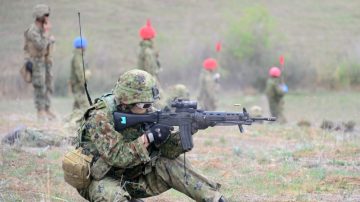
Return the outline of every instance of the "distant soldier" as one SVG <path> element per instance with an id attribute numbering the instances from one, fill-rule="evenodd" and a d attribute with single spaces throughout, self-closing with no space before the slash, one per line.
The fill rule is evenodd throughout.
<path id="1" fill-rule="evenodd" d="M 71 67 L 70 84 L 72 93 L 74 97 L 73 111 L 74 110 L 79 109 L 83 109 L 90 106 L 89 105 L 86 96 L 85 91 L 84 84 L 84 70 L 82 64 L 82 52 L 83 50 L 84 52 L 87 47 L 87 40 L 84 38 L 77 37 L 74 41 L 74 48 L 75 48 L 73 57 L 71 63 Z M 89 70 L 85 72 L 87 74 L 86 76 L 89 74 Z"/>
<path id="2" fill-rule="evenodd" d="M 139 32 L 139 34 L 142 39 L 140 43 L 140 51 L 138 57 L 138 68 L 145 71 L 149 73 L 153 76 L 159 81 L 158 74 L 160 70 L 160 64 L 158 60 L 158 51 L 155 50 L 154 45 L 153 38 L 155 37 L 156 33 L 154 29 L 151 25 L 149 20 L 148 20 L 146 25 L 141 28 Z"/>
<path id="3" fill-rule="evenodd" d="M 68 143 L 70 140 L 70 138 L 66 138 L 61 132 L 62 131 L 54 131 L 37 129 L 28 127 L 24 125 L 18 125 L 14 130 L 10 132 L 2 138 L 1 143 L 6 144 L 19 146 L 36 147 L 56 146 L 60 146 L 65 143 Z"/>
<path id="4" fill-rule="evenodd" d="M 31 78 L 34 89 L 34 99 L 38 117 L 41 120 L 48 118 L 49 119 L 54 119 L 55 115 L 50 109 L 51 102 L 50 101 L 50 95 L 53 91 L 52 80 L 52 51 L 55 40 L 54 36 L 50 34 L 51 25 L 49 20 L 50 10 L 49 6 L 43 4 L 39 4 L 34 7 L 33 14 L 34 19 L 35 17 L 35 22 L 26 29 L 24 33 L 25 41 L 24 49 L 25 55 L 25 61 L 27 69 L 31 72 L 32 76 Z"/>
<path id="5" fill-rule="evenodd" d="M 212 58 L 207 58 L 203 63 L 204 70 L 202 72 L 200 78 L 200 89 L 198 97 L 199 105 L 200 103 L 200 108 L 204 110 L 215 110 L 216 108 L 216 98 L 215 96 L 217 92 L 217 86 L 218 88 L 217 82 L 216 84 L 218 78 L 215 73 L 215 71 L 217 67 L 217 62 L 216 60 Z"/>
<path id="6" fill-rule="evenodd" d="M 259 118 L 263 116 L 263 111 L 261 107 L 256 105 L 255 105 L 251 107 L 250 110 L 250 116 L 253 117 Z"/>
<path id="7" fill-rule="evenodd" d="M 323 120 L 320 126 L 320 128 L 325 130 L 332 131 L 342 131 L 347 133 L 348 132 L 353 132 L 355 128 L 356 123 L 354 122 L 356 121 L 349 120 L 351 121 L 344 122 L 338 123 L 340 122 L 335 122 L 328 120 Z"/>
<path id="8" fill-rule="evenodd" d="M 257 105 L 253 105 L 250 109 L 250 113 L 249 111 L 250 116 L 255 118 L 259 118 L 263 116 L 263 111 L 261 107 Z M 258 123 L 263 123 L 263 121 L 258 121 L 260 122 L 255 122 Z"/>
<path id="9" fill-rule="evenodd" d="M 177 85 L 170 86 L 168 89 L 168 95 L 166 103 L 166 109 L 172 109 L 171 106 L 171 102 L 175 100 L 176 99 L 181 99 L 188 100 L 190 99 L 190 95 L 189 91 L 185 85 L 181 84 L 175 84 Z"/>
<path id="10" fill-rule="evenodd" d="M 269 75 L 270 77 L 267 82 L 266 89 L 266 95 L 268 100 L 270 111 L 272 116 L 277 117 L 277 121 L 280 123 L 286 123 L 286 119 L 283 114 L 283 110 L 284 102 L 283 98 L 286 93 L 288 92 L 288 88 L 286 84 L 282 83 L 280 80 L 281 70 L 277 67 L 272 67 L 269 71 Z"/>

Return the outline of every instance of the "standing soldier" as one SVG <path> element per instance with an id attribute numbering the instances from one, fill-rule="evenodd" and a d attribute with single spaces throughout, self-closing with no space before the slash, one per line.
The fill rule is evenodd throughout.
<path id="1" fill-rule="evenodd" d="M 215 96 L 217 87 L 218 87 L 216 82 L 217 82 L 218 77 L 216 76 L 215 71 L 218 65 L 216 60 L 212 58 L 207 58 L 203 63 L 204 70 L 202 71 L 200 81 L 200 90 L 198 98 L 198 100 L 200 104 L 201 109 L 206 110 L 215 110 L 216 108 L 216 100 Z"/>
<path id="2" fill-rule="evenodd" d="M 54 37 L 50 33 L 51 25 L 49 20 L 50 10 L 49 6 L 43 4 L 39 4 L 34 7 L 33 14 L 35 21 L 24 33 L 25 41 L 24 49 L 25 55 L 25 62 L 27 67 L 30 67 L 32 74 L 32 82 L 34 89 L 34 98 L 35 104 L 37 111 L 38 119 L 42 120 L 47 118 L 54 119 L 55 115 L 50 109 L 51 102 L 50 101 L 50 95 L 53 91 L 52 82 L 52 71 L 51 73 L 52 63 L 51 52 L 55 41 Z"/>
<path id="3" fill-rule="evenodd" d="M 151 22 L 148 18 L 146 25 L 142 27 L 139 31 L 139 34 L 142 40 L 140 43 L 140 51 L 138 56 L 138 60 L 137 67 L 138 68 L 147 72 L 151 74 L 156 80 L 158 88 L 160 92 L 160 94 L 164 94 L 159 79 L 159 75 L 157 74 L 161 71 L 160 63 L 158 59 L 159 55 L 158 51 L 155 49 L 153 40 L 156 35 L 155 29 L 151 26 Z M 163 99 L 161 99 L 156 101 L 155 106 L 155 107 L 159 108 L 163 108 L 167 105 L 166 104 Z"/>
<path id="4" fill-rule="evenodd" d="M 267 82 L 266 89 L 266 95 L 268 100 L 269 106 L 270 111 L 272 116 L 277 117 L 277 120 L 281 123 L 286 123 L 286 119 L 283 114 L 283 110 L 284 102 L 283 98 L 286 92 L 287 93 L 288 92 L 288 88 L 286 84 L 282 83 L 280 79 L 281 71 L 278 67 L 271 67 L 269 71 L 269 75 L 270 77 Z"/>
<path id="5" fill-rule="evenodd" d="M 73 57 L 71 63 L 71 73 L 70 80 L 71 90 L 74 97 L 73 111 L 74 110 L 79 109 L 83 109 L 89 106 L 86 98 L 85 91 L 84 82 L 84 70 L 82 64 L 82 53 L 87 47 L 87 40 L 84 38 L 77 37 L 74 41 L 74 48 L 75 48 Z M 89 74 L 87 70 L 85 73 Z"/>
<path id="6" fill-rule="evenodd" d="M 159 96 L 155 79 L 145 71 L 134 69 L 121 75 L 113 90 L 113 94 L 107 94 L 96 100 L 95 104 L 91 106 L 85 114 L 79 132 L 77 152 L 68 152 L 63 161 L 63 167 L 65 179 L 68 183 L 75 187 L 84 198 L 90 201 L 140 201 L 136 199 L 158 195 L 170 189 L 174 189 L 185 194 L 196 201 L 203 201 L 226 202 L 225 198 L 220 192 L 220 184 L 210 180 L 193 169 L 188 160 L 184 164 L 184 158 L 179 156 L 185 152 L 181 145 L 179 132 L 172 132 L 168 125 L 156 124 L 147 129 L 142 123 L 126 128 L 121 131 L 116 131 L 113 115 L 114 111 L 136 114 L 145 114 L 152 111 L 152 104 Z M 82 168 L 90 170 L 90 179 Z M 74 166 L 80 169 L 73 169 Z M 82 161 L 79 165 L 78 160 Z M 86 163 L 90 161 L 91 165 Z"/>
<path id="7" fill-rule="evenodd" d="M 138 65 L 137 67 L 142 70 L 146 71 L 156 78 L 159 82 L 158 74 L 160 70 L 160 64 L 158 60 L 158 51 L 155 50 L 154 45 L 153 38 L 155 37 L 156 33 L 150 23 L 150 20 L 148 20 L 146 25 L 141 28 L 139 32 L 140 36 L 143 39 L 140 43 L 140 50 L 138 58 Z"/>

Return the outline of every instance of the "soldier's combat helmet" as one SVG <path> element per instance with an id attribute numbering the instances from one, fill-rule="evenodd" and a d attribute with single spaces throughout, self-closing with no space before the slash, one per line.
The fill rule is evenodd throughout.
<path id="1" fill-rule="evenodd" d="M 205 70 L 210 71 L 214 71 L 218 66 L 217 60 L 213 58 L 208 58 L 203 61 L 203 66 Z"/>
<path id="2" fill-rule="evenodd" d="M 188 90 L 185 85 L 181 84 L 176 84 L 176 85 L 172 87 L 173 88 L 169 90 L 171 90 L 171 94 L 174 95 L 171 97 L 182 98 L 189 99 L 190 95 Z"/>
<path id="3" fill-rule="evenodd" d="M 151 22 L 150 19 L 148 19 L 145 26 L 144 26 L 139 30 L 139 34 L 141 38 L 145 40 L 149 40 L 155 37 L 156 36 L 156 32 L 154 28 L 151 26 Z"/>
<path id="4" fill-rule="evenodd" d="M 113 94 L 114 94 L 118 102 L 123 104 L 146 103 L 151 103 L 155 101 L 155 100 L 159 98 L 159 92 L 156 86 L 156 82 L 154 78 L 147 72 L 142 70 L 135 69 L 126 72 L 121 75 L 115 86 L 113 90 Z"/>
<path id="5" fill-rule="evenodd" d="M 35 6 L 34 5 L 33 12 L 33 16 L 35 19 L 40 18 L 46 15 L 47 13 L 49 16 L 50 12 L 50 7 L 48 5 L 44 4 L 39 4 Z"/>
<path id="6" fill-rule="evenodd" d="M 76 37 L 74 40 L 73 44 L 74 48 L 87 48 L 88 43 L 86 39 L 87 38 L 82 37 L 78 36 L 80 37 Z"/>
<path id="7" fill-rule="evenodd" d="M 271 67 L 269 70 L 269 76 L 274 77 L 275 78 L 280 77 L 281 73 L 281 70 L 277 67 Z"/>
<path id="8" fill-rule="evenodd" d="M 262 108 L 259 106 L 255 105 L 251 107 L 250 110 L 250 115 L 253 117 L 261 117 L 263 112 Z"/>

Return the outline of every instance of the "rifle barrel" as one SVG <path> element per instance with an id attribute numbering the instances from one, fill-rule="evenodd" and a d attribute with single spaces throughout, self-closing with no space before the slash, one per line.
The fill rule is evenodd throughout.
<path id="1" fill-rule="evenodd" d="M 250 118 L 255 121 L 259 120 L 260 122 L 260 120 L 269 121 L 276 121 L 276 117 L 253 117 L 255 118 Z"/>

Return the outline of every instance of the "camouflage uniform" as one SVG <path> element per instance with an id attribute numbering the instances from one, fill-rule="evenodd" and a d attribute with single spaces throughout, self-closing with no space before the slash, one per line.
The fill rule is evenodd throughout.
<path id="1" fill-rule="evenodd" d="M 281 123 L 285 123 L 286 119 L 283 114 L 283 110 L 284 102 L 283 98 L 285 94 L 284 90 L 281 86 L 280 78 L 275 78 L 273 77 L 268 79 L 265 92 L 268 100 L 269 106 L 270 111 L 272 116 L 277 117 L 277 121 Z"/>
<path id="2" fill-rule="evenodd" d="M 158 60 L 158 54 L 154 49 L 154 45 L 152 40 L 142 40 L 140 43 L 141 50 L 140 51 L 138 58 L 138 68 L 145 71 L 149 73 L 153 76 L 158 80 L 158 73 L 160 69 L 160 64 Z"/>
<path id="3" fill-rule="evenodd" d="M 74 51 L 74 55 L 72 59 L 71 66 L 71 71 L 70 82 L 71 88 L 74 98 L 73 110 L 74 109 L 83 109 L 89 106 L 88 103 L 85 92 L 84 83 L 84 74 L 82 66 L 82 56 L 81 49 L 75 49 Z"/>
<path id="4" fill-rule="evenodd" d="M 200 90 L 198 98 L 198 100 L 200 104 L 201 109 L 206 110 L 215 110 L 216 108 L 216 101 L 215 94 L 216 96 L 218 86 L 215 81 L 213 72 L 205 70 L 203 70 L 201 74 L 200 82 Z"/>
<path id="5" fill-rule="evenodd" d="M 32 64 L 32 82 L 34 89 L 34 97 L 35 105 L 38 111 L 49 111 L 51 103 L 50 102 L 50 95 L 53 91 L 52 80 L 52 51 L 54 42 L 50 38 L 50 34 L 44 31 L 43 27 L 39 27 L 36 23 L 31 24 L 29 28 L 25 30 L 24 34 L 25 40 L 24 50 L 25 54 L 25 61 L 30 61 Z M 45 5 L 37 5 L 34 9 L 34 17 L 38 17 L 39 13 L 45 13 L 47 9 L 49 13 L 50 9 Z"/>
<path id="6" fill-rule="evenodd" d="M 161 68 L 160 67 L 160 63 L 158 59 L 158 53 L 154 48 L 154 43 L 152 39 L 143 39 L 140 43 L 140 49 L 141 47 L 138 57 L 138 68 L 147 72 L 151 74 L 156 80 L 158 88 L 161 94 L 163 94 L 163 90 L 160 83 L 158 74 Z M 165 101 L 161 99 L 156 101 L 155 106 L 155 107 L 160 108 L 164 108 L 167 104 L 163 102 Z"/>
<path id="7" fill-rule="evenodd" d="M 60 131 L 47 131 L 33 128 L 29 128 L 25 126 L 21 125 L 21 126 L 16 127 L 13 131 L 9 133 L 2 139 L 2 143 L 13 145 L 21 146 L 36 147 L 57 146 L 59 146 L 68 141 L 66 139 L 64 136 L 59 136 Z"/>
<path id="8" fill-rule="evenodd" d="M 92 171 L 93 178 L 88 188 L 78 191 L 82 196 L 91 201 L 127 201 L 131 198 L 144 198 L 157 195 L 173 188 L 187 195 L 197 201 L 217 201 L 222 195 L 218 192 L 220 185 L 209 180 L 195 171 L 188 161 L 184 165 L 183 158 L 179 157 L 183 152 L 178 132 L 172 133 L 165 143 L 158 147 L 156 147 L 151 143 L 147 149 L 140 137 L 145 133 L 144 125 L 140 124 L 127 128 L 120 132 L 114 130 L 114 124 L 113 113 L 115 110 L 127 113 L 130 113 L 131 103 L 146 102 L 154 102 L 154 89 L 151 87 L 143 87 L 145 82 L 147 86 L 155 86 L 155 80 L 146 72 L 139 70 L 131 70 L 121 76 L 114 90 L 114 95 L 110 94 L 102 96 L 92 107 L 86 112 L 80 128 L 80 145 L 87 151 L 95 156 L 95 161 L 90 170 L 104 170 L 106 175 L 97 180 Z M 184 169 L 186 169 L 186 173 L 188 185 L 185 184 Z M 134 85 L 139 86 L 134 89 Z"/>

